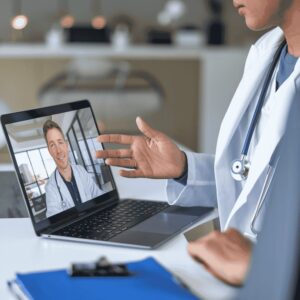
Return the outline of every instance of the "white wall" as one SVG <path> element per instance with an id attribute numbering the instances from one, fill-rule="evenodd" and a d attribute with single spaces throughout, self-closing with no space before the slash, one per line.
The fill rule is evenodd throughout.
<path id="1" fill-rule="evenodd" d="M 215 153 L 216 143 L 221 122 L 228 107 L 234 93 L 241 78 L 248 49 L 246 48 L 232 48 L 221 51 L 218 49 L 212 49 L 208 52 L 205 53 L 205 58 L 202 71 L 203 75 L 203 81 L 200 87 L 201 101 L 199 109 L 199 126 L 200 130 L 198 140 L 199 143 L 198 148 L 199 151 L 209 153 Z"/>

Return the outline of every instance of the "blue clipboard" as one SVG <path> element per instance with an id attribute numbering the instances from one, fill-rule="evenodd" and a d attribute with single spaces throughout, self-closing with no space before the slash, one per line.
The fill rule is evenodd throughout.
<path id="1" fill-rule="evenodd" d="M 93 300 L 108 299 L 112 300 L 116 299 L 149 300 L 162 299 L 194 300 L 198 298 L 185 288 L 177 283 L 172 275 L 166 270 L 153 258 L 148 258 L 143 260 L 127 264 L 128 270 L 134 274 L 127 277 L 70 277 L 66 270 L 62 270 L 21 274 L 17 274 L 13 283 L 17 285 L 28 299 L 41 300 L 54 300 L 65 299 L 80 300 L 84 299 Z M 12 281 L 7 284 L 12 285 Z"/>

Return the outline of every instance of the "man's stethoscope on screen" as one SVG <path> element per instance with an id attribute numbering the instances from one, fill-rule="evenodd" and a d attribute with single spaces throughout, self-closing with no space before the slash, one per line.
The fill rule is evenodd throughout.
<path id="1" fill-rule="evenodd" d="M 59 187 L 57 179 L 57 169 L 55 169 L 55 178 L 56 186 L 58 190 L 60 196 L 61 204 L 62 209 L 65 210 L 67 206 L 67 204 L 65 200 L 63 198 L 60 187 Z"/>
<path id="2" fill-rule="evenodd" d="M 56 168 L 55 173 L 55 178 L 56 186 L 58 190 L 60 197 L 61 202 L 61 206 L 62 210 L 65 210 L 67 207 L 67 203 L 64 199 L 62 194 L 61 189 L 58 184 L 57 178 L 57 174 L 58 170 Z M 70 182 L 73 190 L 74 190 L 74 187 L 72 181 Z M 77 197 L 75 194 L 75 200 L 78 201 Z"/>
<path id="3" fill-rule="evenodd" d="M 241 181 L 246 180 L 248 176 L 251 164 L 247 156 L 249 148 L 253 135 L 255 129 L 264 103 L 266 94 L 269 86 L 271 82 L 272 76 L 280 57 L 281 52 L 286 44 L 285 39 L 280 45 L 275 54 L 272 62 L 270 66 L 261 91 L 256 108 L 248 130 L 242 150 L 240 159 L 237 159 L 232 162 L 231 170 L 231 174 L 234 180 Z M 255 228 L 255 223 L 259 213 L 263 205 L 269 187 L 272 180 L 275 168 L 278 160 L 275 156 L 278 151 L 275 151 L 273 154 L 268 167 L 266 178 L 263 185 L 262 191 L 259 197 L 257 205 L 250 223 L 250 228 L 255 237 L 257 236 L 258 232 Z"/>

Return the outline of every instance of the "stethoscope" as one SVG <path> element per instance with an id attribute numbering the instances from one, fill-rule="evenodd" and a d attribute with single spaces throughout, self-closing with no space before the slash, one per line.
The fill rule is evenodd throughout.
<path id="1" fill-rule="evenodd" d="M 268 191 L 274 175 L 276 168 L 278 162 L 280 158 L 278 154 L 278 153 L 280 149 L 280 144 L 279 144 L 273 153 L 269 163 L 264 183 L 263 184 L 261 193 L 260 193 L 258 201 L 254 212 L 252 217 L 250 221 L 250 229 L 252 233 L 251 235 L 247 234 L 248 236 L 252 238 L 256 238 L 259 232 L 260 231 L 255 228 L 255 225 L 256 221 L 265 201 Z"/>
<path id="2" fill-rule="evenodd" d="M 67 207 L 67 203 L 66 202 L 63 198 L 60 187 L 59 187 L 57 179 L 57 168 L 55 171 L 55 179 L 57 188 L 60 196 L 61 202 L 61 206 L 63 210 Z"/>
<path id="3" fill-rule="evenodd" d="M 251 164 L 248 158 L 248 153 L 250 145 L 253 135 L 255 129 L 264 103 L 266 94 L 269 86 L 271 82 L 273 74 L 279 60 L 282 49 L 286 44 L 285 39 L 280 45 L 275 54 L 272 62 L 270 66 L 266 77 L 264 81 L 257 105 L 255 109 L 253 117 L 251 121 L 241 153 L 241 158 L 237 159 L 232 162 L 231 171 L 232 178 L 238 181 L 243 181 L 247 179 L 250 170 Z M 244 233 L 251 238 L 256 238 L 259 231 L 255 227 L 256 221 L 265 201 L 267 193 L 269 189 L 271 182 L 273 178 L 274 172 L 279 158 L 277 156 L 278 150 L 278 146 L 272 156 L 270 160 L 264 183 L 254 212 L 252 217 L 250 221 L 250 229 L 252 234 Z"/>
<path id="4" fill-rule="evenodd" d="M 63 198 L 60 187 L 59 187 L 57 179 L 57 168 L 55 171 L 55 179 L 57 188 L 60 196 L 61 202 L 61 206 L 63 210 L 65 210 L 67 206 L 67 204 L 65 200 Z M 71 183 L 73 190 L 74 188 L 74 187 L 72 183 Z"/>
<path id="5" fill-rule="evenodd" d="M 232 162 L 231 171 L 232 178 L 238 181 L 243 181 L 247 179 L 250 170 L 251 164 L 248 158 L 248 153 L 250 145 L 253 135 L 255 129 L 264 103 L 266 94 L 273 75 L 275 69 L 279 59 L 282 49 L 286 44 L 285 39 L 280 45 L 275 54 L 273 60 L 269 69 L 262 88 L 257 105 L 255 109 L 253 117 L 251 121 L 241 153 L 241 158 L 237 159 Z"/>

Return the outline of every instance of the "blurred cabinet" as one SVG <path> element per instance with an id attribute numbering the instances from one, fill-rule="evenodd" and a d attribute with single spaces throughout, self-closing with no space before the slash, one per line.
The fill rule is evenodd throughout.
<path id="1" fill-rule="evenodd" d="M 161 109 L 158 113 L 146 119 L 152 126 L 164 132 L 182 144 L 194 150 L 214 151 L 213 146 L 215 142 L 220 122 L 241 75 L 243 63 L 246 53 L 246 49 L 213 48 L 185 49 L 167 46 L 148 47 L 138 46 L 120 51 L 115 50 L 108 46 L 85 46 L 79 45 L 69 46 L 59 49 L 50 49 L 42 45 L 1 45 L 0 50 L 0 98 L 8 102 L 14 111 L 33 108 L 38 106 L 38 91 L 47 81 L 65 68 L 72 58 L 79 57 L 108 58 L 114 60 L 120 60 L 129 62 L 133 68 L 142 69 L 152 74 L 160 83 L 165 91 L 166 97 Z M 9 160 L 6 150 L 1 150 L 0 155 L 0 162 Z M 134 119 L 129 122 L 135 123 Z"/>

